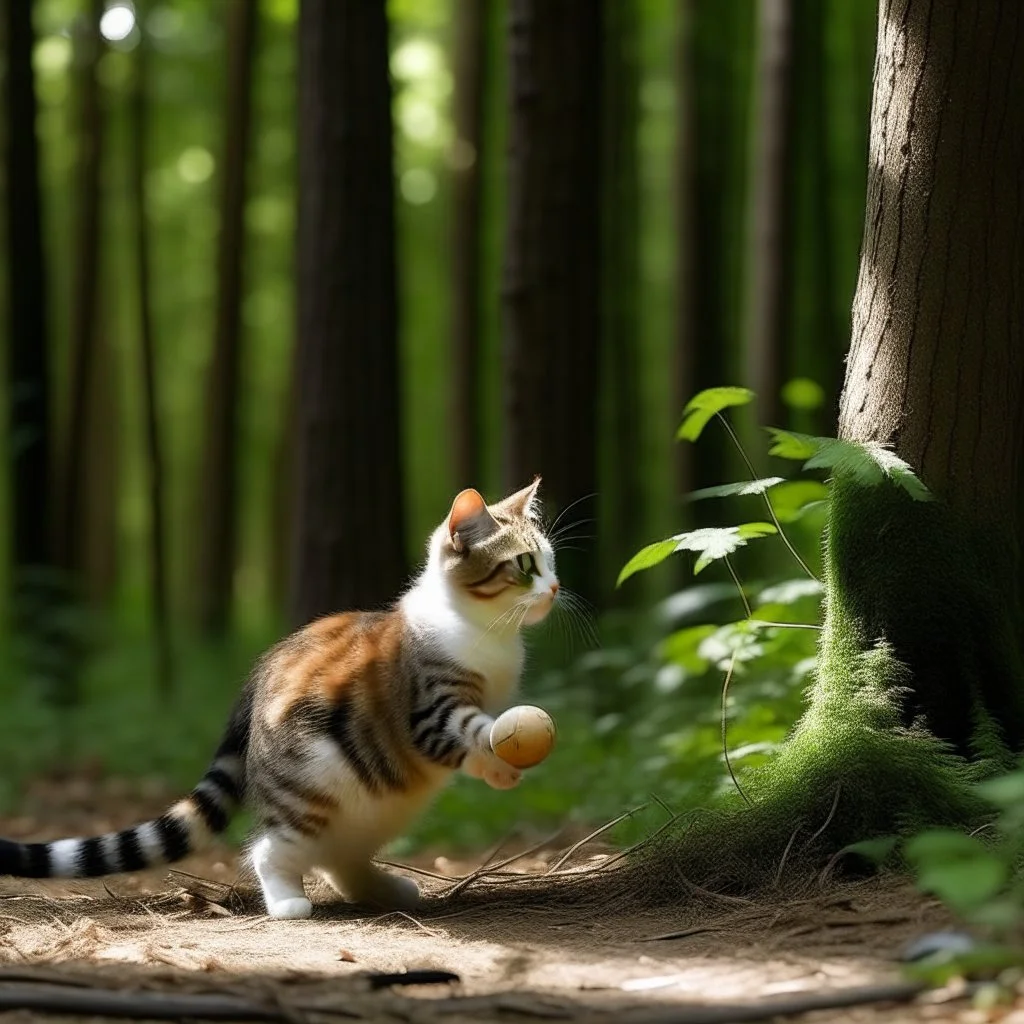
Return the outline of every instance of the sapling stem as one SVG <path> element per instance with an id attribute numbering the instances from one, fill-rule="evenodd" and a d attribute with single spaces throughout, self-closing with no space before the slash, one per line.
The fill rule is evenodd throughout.
<path id="1" fill-rule="evenodd" d="M 822 582 L 807 565 L 790 541 L 784 531 L 771 503 L 767 490 L 761 492 L 770 516 L 779 536 L 793 557 L 809 578 L 818 582 Z M 751 481 L 756 481 L 758 477 L 757 473 L 734 430 L 728 420 L 722 413 L 715 413 L 738 451 L 750 475 Z"/>

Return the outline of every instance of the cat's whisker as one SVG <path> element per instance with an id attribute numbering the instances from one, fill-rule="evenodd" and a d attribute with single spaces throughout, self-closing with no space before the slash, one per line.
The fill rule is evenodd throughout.
<path id="1" fill-rule="evenodd" d="M 586 518 L 568 521 L 560 529 L 548 533 L 548 540 L 553 543 L 563 536 L 569 531 L 576 528 L 593 524 L 598 521 L 594 516 Z"/>
<path id="2" fill-rule="evenodd" d="M 580 632 L 582 641 L 596 647 L 600 646 L 600 639 L 594 624 L 594 614 L 588 602 L 573 591 L 563 588 L 561 595 L 564 599 L 564 611 L 567 617 L 576 625 Z"/>
<path id="3" fill-rule="evenodd" d="M 583 502 L 591 499 L 597 497 L 597 492 L 593 492 L 579 498 L 572 502 L 560 511 L 558 515 L 547 531 L 549 537 L 556 532 L 558 524 L 567 513 L 576 506 Z"/>

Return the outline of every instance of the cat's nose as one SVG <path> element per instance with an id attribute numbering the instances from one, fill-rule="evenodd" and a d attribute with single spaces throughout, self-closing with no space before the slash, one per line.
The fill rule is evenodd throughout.
<path id="1" fill-rule="evenodd" d="M 550 588 L 552 599 L 556 596 L 560 588 L 560 584 L 556 581 L 550 584 Z"/>

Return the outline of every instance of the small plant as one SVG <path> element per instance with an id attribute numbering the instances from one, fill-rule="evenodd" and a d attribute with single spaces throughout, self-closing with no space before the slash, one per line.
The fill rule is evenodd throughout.
<path id="1" fill-rule="evenodd" d="M 645 546 L 625 564 L 618 577 L 619 586 L 636 573 L 653 568 L 675 553 L 694 553 L 693 575 L 721 560 L 728 572 L 743 607 L 744 617 L 720 626 L 696 625 L 681 629 L 662 642 L 662 653 L 682 676 L 711 662 L 725 673 L 721 693 L 721 753 L 734 787 L 746 798 L 733 770 L 732 762 L 752 754 L 768 755 L 786 732 L 739 747 L 730 757 L 727 732 L 730 683 L 734 674 L 757 659 L 787 654 L 792 673 L 805 680 L 813 669 L 815 648 L 812 638 L 819 629 L 818 614 L 822 584 L 786 532 L 786 527 L 815 512 L 827 512 L 830 479 L 839 476 L 869 485 L 893 484 L 920 502 L 933 497 L 908 464 L 883 445 L 801 434 L 776 428 L 766 429 L 771 439 L 768 455 L 799 462 L 803 471 L 827 471 L 829 479 L 761 477 L 724 412 L 751 403 L 755 393 L 742 387 L 720 387 L 701 391 L 686 405 L 676 439 L 696 443 L 711 420 L 716 420 L 734 444 L 749 473 L 749 478 L 699 490 L 690 496 L 693 500 L 752 496 L 761 498 L 767 513 L 766 519 L 686 531 Z M 773 537 L 782 543 L 804 576 L 762 589 L 753 600 L 735 568 L 733 557 L 750 544 Z M 813 621 L 799 621 L 791 613 L 813 601 Z M 805 634 L 794 641 L 787 633 Z M 825 521 L 820 517 L 817 539 Z"/>
<path id="2" fill-rule="evenodd" d="M 1024 770 L 1018 770 L 980 783 L 977 788 L 981 796 L 994 807 L 996 814 L 991 826 L 970 835 L 947 829 L 928 830 L 909 839 L 903 846 L 905 857 L 915 870 L 918 887 L 936 896 L 966 922 L 983 928 L 996 937 L 1024 942 L 1024 881 L 1017 870 L 1024 858 Z"/>

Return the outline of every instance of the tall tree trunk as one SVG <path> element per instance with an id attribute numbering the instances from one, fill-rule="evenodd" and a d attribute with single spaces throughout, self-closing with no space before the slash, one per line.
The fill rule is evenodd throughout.
<path id="1" fill-rule="evenodd" d="M 593 0 L 512 0 L 509 6 L 509 58 L 510 134 L 508 160 L 508 213 L 503 284 L 505 448 L 505 487 L 521 487 L 537 473 L 543 474 L 546 508 L 558 513 L 589 497 L 597 491 L 596 431 L 601 298 L 601 106 L 604 8 Z M 566 551 L 560 559 L 560 572 L 570 585 L 592 596 L 593 556 Z"/>
<path id="2" fill-rule="evenodd" d="M 25 592 L 32 578 L 54 565 L 51 489 L 51 375 L 47 330 L 46 277 L 43 252 L 38 144 L 36 132 L 37 105 L 32 65 L 35 37 L 32 24 L 33 3 L 8 1 L 4 6 L 6 49 L 6 74 L 3 88 L 6 112 L 5 186 L 8 353 L 8 422 L 10 518 L 11 599 L 12 625 L 19 631 L 36 627 Z"/>
<path id="3" fill-rule="evenodd" d="M 149 112 L 148 40 L 143 36 L 135 52 L 135 78 L 131 99 L 130 150 L 130 176 L 134 221 L 138 325 L 145 433 L 145 452 L 149 513 L 149 567 L 153 624 L 156 642 L 158 691 L 166 700 L 173 690 L 173 669 L 166 548 L 164 457 L 160 425 L 157 385 L 156 345 L 152 310 L 152 285 L 150 259 L 149 221 L 146 210 L 147 127 Z"/>
<path id="4" fill-rule="evenodd" d="M 644 512 L 641 451 L 640 355 L 636 337 L 640 326 L 639 210 L 640 204 L 638 141 L 639 113 L 639 23 L 634 5 L 605 0 L 606 44 L 605 88 L 603 286 L 604 304 L 603 403 L 608 412 L 600 440 L 605 452 L 599 538 L 605 560 L 602 575 L 607 584 L 604 604 L 623 599 L 628 592 L 613 588 L 618 571 L 639 546 Z"/>
<path id="5" fill-rule="evenodd" d="M 852 481 L 838 492 L 829 532 L 835 611 L 870 638 L 885 637 L 914 676 L 913 690 L 904 710 L 908 719 L 920 713 L 933 731 L 963 753 L 976 753 L 993 731 L 1018 751 L 1024 742 L 1023 611 L 1017 596 L 1020 562 L 1016 533 L 1024 427 L 1024 207 L 1020 195 L 1024 156 L 1024 15 L 1017 3 L 1000 2 L 965 8 L 951 0 L 896 0 L 883 8 L 879 29 L 870 150 L 868 204 L 849 358 L 840 416 L 841 437 L 892 444 L 942 500 L 924 505 L 866 494 Z"/>
<path id="6" fill-rule="evenodd" d="M 238 543 L 238 414 L 241 361 L 241 310 L 243 287 L 244 219 L 247 163 L 252 114 L 252 73 L 258 13 L 258 0 L 232 0 L 226 9 L 228 48 L 227 90 L 224 122 L 225 138 L 222 168 L 217 269 L 218 286 L 213 356 L 208 383 L 205 442 L 200 498 L 202 508 L 198 607 L 200 630 L 210 638 L 222 637 L 229 626 Z"/>
<path id="7" fill-rule="evenodd" d="M 71 356 L 69 409 L 64 459 L 64 481 L 60 543 L 64 568 L 79 578 L 85 563 L 84 547 L 89 534 L 87 505 L 90 474 L 90 440 L 98 356 L 98 308 L 101 258 L 100 227 L 101 202 L 100 181 L 103 135 L 103 124 L 97 68 L 103 46 L 98 23 L 103 12 L 103 0 L 90 0 L 88 11 L 76 26 L 75 65 L 78 105 L 78 196 L 70 338 Z"/>
<path id="8" fill-rule="evenodd" d="M 46 282 L 39 173 L 39 144 L 36 133 L 37 101 L 32 65 L 35 36 L 32 24 L 33 4 L 7 2 L 3 11 L 6 48 L 6 73 L 3 85 L 6 127 L 4 155 L 7 295 L 7 422 L 10 578 L 9 601 L 11 631 L 25 641 L 29 674 L 45 672 L 48 650 L 47 632 L 53 604 L 63 597 L 54 588 L 53 571 L 56 564 L 54 507 L 52 501 L 51 373 L 46 305 Z"/>
<path id="9" fill-rule="evenodd" d="M 799 324 L 794 312 L 787 333 L 793 340 L 787 347 L 786 376 L 810 378 L 823 388 L 824 397 L 819 408 L 791 410 L 787 420 L 795 429 L 818 435 L 835 436 L 844 355 L 848 334 L 850 296 L 838 289 L 835 216 L 836 190 L 829 133 L 830 103 L 835 98 L 834 77 L 826 66 L 825 22 L 829 9 L 817 0 L 792 0 L 793 151 L 790 204 L 793 221 L 792 238 L 791 305 L 803 304 L 804 315 Z"/>
<path id="10" fill-rule="evenodd" d="M 698 0 L 678 0 L 676 11 L 674 62 L 676 117 L 673 169 L 673 210 L 675 234 L 674 313 L 674 335 L 670 409 L 672 432 L 678 427 L 683 408 L 697 390 L 696 356 L 698 344 L 698 318 L 696 313 L 698 264 L 696 238 L 698 209 L 697 196 L 697 142 L 694 34 Z M 680 498 L 695 489 L 694 445 L 676 445 L 673 462 L 675 493 Z"/>
<path id="11" fill-rule="evenodd" d="M 792 0 L 758 0 L 757 69 L 755 79 L 755 134 L 750 167 L 750 221 L 748 247 L 746 318 L 746 383 L 757 393 L 757 412 L 760 423 L 782 424 L 783 410 L 780 394 L 786 360 L 785 347 L 788 330 L 792 258 L 791 247 L 791 171 L 793 144 L 792 58 L 793 18 Z"/>
<path id="12" fill-rule="evenodd" d="M 391 93 L 388 72 L 388 30 L 385 0 L 341 4 L 333 0 L 301 0 L 299 23 L 299 161 L 297 402 L 292 576 L 290 614 L 295 624 L 343 608 L 379 606 L 393 599 L 406 574 L 403 540 L 404 507 L 401 458 L 392 148 Z"/>
<path id="13" fill-rule="evenodd" d="M 479 485 L 481 468 L 480 363 L 481 336 L 482 184 L 483 112 L 487 104 L 485 64 L 489 26 L 494 15 L 492 0 L 455 0 L 455 78 L 453 108 L 455 140 L 452 150 L 453 184 L 452 267 L 453 289 L 453 434 L 456 474 L 460 487 Z"/>
<path id="14" fill-rule="evenodd" d="M 733 380 L 741 368 L 735 340 L 743 327 L 735 311 L 741 307 L 742 248 L 734 241 L 741 235 L 745 205 L 745 164 L 747 83 L 751 50 L 753 5 L 721 4 L 714 0 L 679 0 L 676 50 L 677 118 L 675 172 L 677 247 L 673 428 L 679 424 L 683 405 L 697 391 Z M 676 474 L 681 493 L 728 479 L 735 455 L 717 430 L 677 456 Z M 721 515 L 703 502 L 691 506 L 692 517 L 699 525 L 712 525 L 706 518 Z"/>

